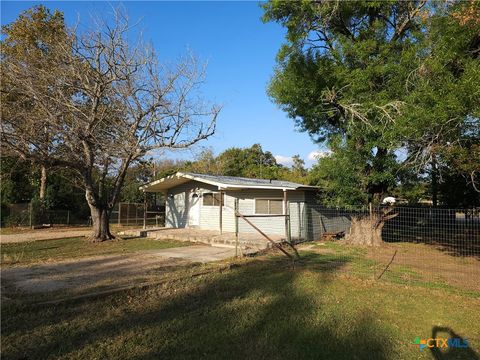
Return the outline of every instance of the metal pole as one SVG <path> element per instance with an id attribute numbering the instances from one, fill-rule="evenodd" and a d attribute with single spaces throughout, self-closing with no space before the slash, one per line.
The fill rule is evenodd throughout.
<path id="1" fill-rule="evenodd" d="M 70 210 L 67 210 L 67 225 L 69 225 L 70 217 Z"/>
<path id="2" fill-rule="evenodd" d="M 130 202 L 127 202 L 127 216 L 126 221 L 127 219 L 126 223 L 127 227 L 129 225 L 129 221 L 130 209 Z"/>
<path id="3" fill-rule="evenodd" d="M 121 224 L 121 202 L 119 202 L 118 205 L 118 226 L 122 225 Z"/>
<path id="4" fill-rule="evenodd" d="M 144 204 L 143 208 L 144 206 L 143 219 L 143 229 L 146 229 L 146 223 L 147 211 L 147 207 L 146 192 L 144 192 Z"/>

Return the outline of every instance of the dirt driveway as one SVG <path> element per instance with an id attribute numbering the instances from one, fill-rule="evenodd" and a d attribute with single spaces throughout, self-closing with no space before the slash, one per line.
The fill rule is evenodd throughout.
<path id="1" fill-rule="evenodd" d="M 69 295 L 81 294 L 145 283 L 155 280 L 160 281 L 177 270 L 183 269 L 196 262 L 207 262 L 225 259 L 234 256 L 235 250 L 228 248 L 222 248 L 207 246 L 191 246 L 141 252 L 125 255 L 98 256 L 51 263 L 2 269 L 2 285 L 7 289 L 7 293 L 18 290 L 30 293 L 36 293 L 68 291 Z"/>
<path id="2" fill-rule="evenodd" d="M 13 243 L 26 242 L 40 240 L 58 239 L 75 237 L 88 236 L 92 232 L 91 228 L 81 227 L 77 227 L 73 228 L 44 229 L 32 230 L 28 230 L 24 232 L 13 234 L 4 234 L 0 235 L 0 243 Z"/>

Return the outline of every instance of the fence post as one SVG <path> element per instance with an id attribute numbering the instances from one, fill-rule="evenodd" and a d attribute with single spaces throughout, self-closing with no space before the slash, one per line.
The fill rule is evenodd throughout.
<path id="1" fill-rule="evenodd" d="M 121 224 L 121 202 L 119 202 L 118 205 L 118 226 L 122 225 Z"/>
<path id="2" fill-rule="evenodd" d="M 138 206 L 135 206 L 135 226 L 139 225 L 138 224 Z"/>
<path id="3" fill-rule="evenodd" d="M 130 202 L 127 202 L 127 213 L 126 224 L 128 227 L 129 223 L 130 207 Z"/>
<path id="4" fill-rule="evenodd" d="M 372 202 L 369 202 L 369 215 L 371 231 L 370 232 L 370 242 L 372 245 L 373 241 L 373 232 L 375 231 L 374 228 L 373 219 Z M 373 246 L 373 255 L 375 262 L 374 260 L 373 269 L 373 276 L 374 282 L 376 279 L 376 263 L 377 263 L 376 259 L 376 255 L 375 246 Z"/>
<path id="5" fill-rule="evenodd" d="M 69 225 L 70 219 L 70 210 L 67 210 L 67 225 Z"/>
<path id="6" fill-rule="evenodd" d="M 29 205 L 29 227 L 32 228 L 33 228 L 32 217 L 32 211 L 33 205 L 32 207 L 32 202 L 30 202 Z"/>
<path id="7" fill-rule="evenodd" d="M 147 211 L 147 207 L 146 192 L 144 192 L 144 196 L 143 213 L 143 229 L 146 229 L 146 225 Z"/>

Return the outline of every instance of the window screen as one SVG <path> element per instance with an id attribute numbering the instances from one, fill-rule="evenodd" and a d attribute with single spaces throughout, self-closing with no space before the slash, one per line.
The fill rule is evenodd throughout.
<path id="1" fill-rule="evenodd" d="M 206 206 L 220 206 L 221 200 L 221 194 L 219 193 L 204 193 L 203 196 L 203 205 Z"/>
<path id="2" fill-rule="evenodd" d="M 257 214 L 267 214 L 269 213 L 268 206 L 268 201 L 270 200 L 264 199 L 256 199 L 255 208 Z"/>
<path id="3" fill-rule="evenodd" d="M 281 199 L 255 199 L 255 213 L 258 214 L 273 214 L 278 215 L 283 214 L 283 200 Z"/>
<path id="4" fill-rule="evenodd" d="M 273 199 L 268 201 L 270 206 L 269 210 L 269 214 L 283 214 L 283 200 L 277 199 Z"/>
<path id="5" fill-rule="evenodd" d="M 203 205 L 206 206 L 213 206 L 213 200 L 214 202 L 213 193 L 204 193 L 203 196 Z"/>

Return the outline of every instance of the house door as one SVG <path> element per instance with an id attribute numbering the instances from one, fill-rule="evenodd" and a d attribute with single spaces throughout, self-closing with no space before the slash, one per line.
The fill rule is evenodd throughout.
<path id="1" fill-rule="evenodd" d="M 189 207 L 188 218 L 188 226 L 192 227 L 197 226 L 199 226 L 200 208 L 200 199 L 198 195 L 199 194 L 194 193 L 190 195 Z"/>

